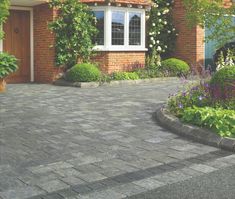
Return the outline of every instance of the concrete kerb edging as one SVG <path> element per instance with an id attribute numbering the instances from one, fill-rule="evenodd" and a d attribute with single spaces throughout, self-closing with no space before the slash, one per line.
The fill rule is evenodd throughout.
<path id="1" fill-rule="evenodd" d="M 96 88 L 100 86 L 120 86 L 131 85 L 135 85 L 147 83 L 156 83 L 164 81 L 175 81 L 179 79 L 180 78 L 174 77 L 164 77 L 162 78 L 154 78 L 148 79 L 130 80 L 125 80 L 106 82 L 69 82 L 62 79 L 57 80 L 52 84 L 59 86 L 77 87 L 82 88 Z"/>
<path id="2" fill-rule="evenodd" d="M 234 152 L 235 152 L 235 139 L 231 138 L 224 138 L 212 132 L 207 129 L 198 127 L 192 125 L 184 124 L 176 117 L 169 113 L 166 109 L 167 108 L 160 108 L 155 112 L 154 117 L 160 124 L 162 126 L 170 130 L 174 133 L 181 135 L 199 142 L 205 144 L 217 147 Z"/>

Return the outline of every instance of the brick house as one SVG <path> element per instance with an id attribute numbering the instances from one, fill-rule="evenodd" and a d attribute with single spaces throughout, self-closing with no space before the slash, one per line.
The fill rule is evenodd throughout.
<path id="1" fill-rule="evenodd" d="M 11 0 L 11 4 L 10 15 L 3 27 L 6 34 L 4 40 L 0 42 L 0 51 L 6 51 L 16 56 L 19 60 L 19 70 L 6 80 L 12 83 L 33 82 L 50 83 L 55 79 L 60 69 L 54 66 L 54 50 L 53 45 L 55 41 L 54 35 L 48 28 L 48 22 L 52 20 L 56 16 L 57 12 L 49 7 L 45 0 Z M 94 61 L 98 62 L 102 70 L 109 73 L 119 70 L 129 70 L 136 67 L 141 67 L 145 65 L 145 54 L 147 50 L 145 46 L 145 11 L 150 5 L 149 0 L 82 0 L 82 2 L 87 3 L 93 10 L 99 22 L 99 34 L 97 38 L 97 46 L 95 47 L 98 53 Z M 198 27 L 191 30 L 187 28 L 184 15 L 184 9 L 181 0 L 175 0 L 173 15 L 176 27 L 179 34 L 177 41 L 176 51 L 174 56 L 185 60 L 193 64 L 203 63 L 205 58 L 205 45 L 203 42 L 204 34 L 204 30 Z M 226 0 L 225 6 L 229 6 L 232 0 Z"/>

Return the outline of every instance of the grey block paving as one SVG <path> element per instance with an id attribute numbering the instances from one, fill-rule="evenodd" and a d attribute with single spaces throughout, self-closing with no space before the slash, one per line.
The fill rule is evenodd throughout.
<path id="1" fill-rule="evenodd" d="M 36 187 L 26 186 L 24 187 L 20 187 L 8 190 L 1 192 L 1 197 L 5 199 L 17 199 L 28 198 L 30 197 L 39 195 L 44 193 L 46 192 Z"/>
<path id="2" fill-rule="evenodd" d="M 148 190 L 144 188 L 133 183 L 129 183 L 125 184 L 113 187 L 113 188 L 110 189 L 115 191 L 115 192 L 123 194 L 127 196 L 135 195 L 146 191 Z"/>
<path id="3" fill-rule="evenodd" d="M 156 180 L 157 179 L 151 178 L 147 178 L 145 179 L 133 182 L 135 184 L 146 189 L 152 190 L 150 189 L 155 189 L 157 188 L 165 185 L 164 183 Z"/>
<path id="4" fill-rule="evenodd" d="M 38 185 L 40 188 L 48 192 L 55 192 L 55 191 L 67 188 L 69 188 L 69 186 L 70 185 L 66 184 L 60 180 L 51 180 L 53 181 L 49 181 Z"/>
<path id="5" fill-rule="evenodd" d="M 13 85 L 8 85 L 8 91 L 0 96 L 1 105 L 0 110 L 0 199 L 49 199 L 106 198 L 110 199 L 132 197 L 160 189 L 172 184 L 176 184 L 212 173 L 235 165 L 235 157 L 233 153 L 221 150 L 217 148 L 197 143 L 180 137 L 160 127 L 152 118 L 153 113 L 166 99 L 169 93 L 173 92 L 182 83 L 177 80 L 134 86 L 112 87 L 105 87 L 85 89 L 58 87 L 50 85 L 25 84 Z"/>
<path id="6" fill-rule="evenodd" d="M 191 166 L 188 168 L 192 168 L 191 169 L 205 173 L 209 173 L 217 170 L 217 169 L 206 165 L 200 164 L 195 164 Z"/>

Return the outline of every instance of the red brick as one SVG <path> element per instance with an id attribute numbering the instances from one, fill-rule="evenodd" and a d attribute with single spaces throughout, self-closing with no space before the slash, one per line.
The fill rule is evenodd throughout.
<path id="1" fill-rule="evenodd" d="M 37 82 L 48 83 L 53 81 L 58 73 L 60 69 L 54 66 L 55 52 L 55 50 L 53 46 L 55 41 L 55 39 L 54 35 L 48 28 L 48 23 L 53 20 L 53 19 L 56 15 L 56 13 L 53 9 L 49 8 L 48 4 L 43 4 L 34 7 L 34 66 L 35 82 Z"/>

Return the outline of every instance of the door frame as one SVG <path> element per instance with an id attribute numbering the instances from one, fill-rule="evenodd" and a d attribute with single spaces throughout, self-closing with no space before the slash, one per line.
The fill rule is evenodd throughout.
<path id="1" fill-rule="evenodd" d="M 10 6 L 10 10 L 18 10 L 29 11 L 30 15 L 30 82 L 34 82 L 34 31 L 33 14 L 33 8 L 31 7 L 26 7 L 14 6 Z M 4 51 L 3 50 L 3 40 L 0 40 L 0 52 Z"/>

